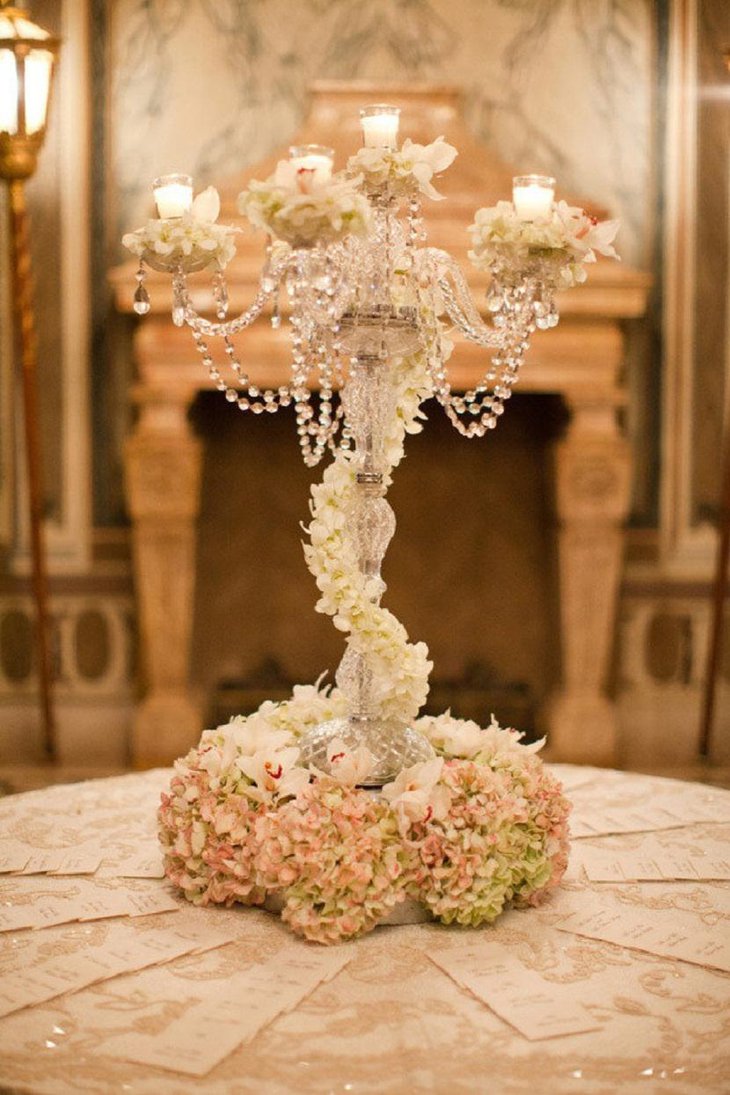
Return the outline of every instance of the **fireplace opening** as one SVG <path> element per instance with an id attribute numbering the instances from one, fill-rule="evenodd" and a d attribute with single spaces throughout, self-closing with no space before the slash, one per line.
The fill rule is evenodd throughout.
<path id="1" fill-rule="evenodd" d="M 423 433 L 407 438 L 406 457 L 396 471 L 389 498 L 397 517 L 397 531 L 384 560 L 383 575 L 388 587 L 383 601 L 403 622 L 412 640 L 426 641 L 434 663 L 428 709 L 433 714 L 450 707 L 453 714 L 486 723 L 492 711 L 503 725 L 514 725 L 534 736 L 536 711 L 557 680 L 559 671 L 559 632 L 550 446 L 566 422 L 563 406 L 558 396 L 526 394 L 513 397 L 496 431 L 481 440 L 468 441 L 457 435 L 435 404 L 426 404 L 428 419 Z M 313 681 L 326 670 L 331 681 L 345 646 L 328 617 L 313 612 L 318 592 L 303 560 L 301 523 L 308 522 L 308 486 L 320 478 L 324 467 L 306 469 L 299 456 L 292 412 L 244 419 L 212 393 L 201 393 L 192 411 L 193 425 L 205 443 L 192 666 L 194 682 L 206 698 L 209 726 L 255 709 L 264 699 L 284 699 L 294 683 Z"/>

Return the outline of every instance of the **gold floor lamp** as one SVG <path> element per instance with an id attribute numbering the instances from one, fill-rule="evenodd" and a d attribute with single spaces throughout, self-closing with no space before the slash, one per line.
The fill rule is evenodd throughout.
<path id="1" fill-rule="evenodd" d="M 48 760 L 56 759 L 47 581 L 42 518 L 42 473 L 36 366 L 37 353 L 33 309 L 29 235 L 24 183 L 36 170 L 37 157 L 45 136 L 54 66 L 59 41 L 29 19 L 26 11 L 0 0 L 0 176 L 8 187 L 15 348 L 21 366 L 30 517 L 33 587 L 36 610 L 36 651 L 43 721 L 43 746 Z"/>

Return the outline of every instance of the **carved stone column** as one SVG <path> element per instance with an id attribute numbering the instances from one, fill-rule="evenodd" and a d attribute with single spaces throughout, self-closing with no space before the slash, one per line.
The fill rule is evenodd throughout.
<path id="1" fill-rule="evenodd" d="M 572 416 L 566 436 L 556 444 L 554 454 L 557 498 L 562 670 L 561 687 L 548 704 L 546 713 L 550 760 L 607 765 L 615 764 L 617 734 L 615 706 L 605 693 L 614 639 L 615 616 L 622 561 L 623 529 L 629 506 L 630 478 L 629 446 L 618 430 L 614 408 L 604 399 L 598 403 L 568 400 Z"/>
<path id="2" fill-rule="evenodd" d="M 132 764 L 140 768 L 166 763 L 187 751 L 197 741 L 202 727 L 202 706 L 190 691 L 189 666 L 193 611 L 196 521 L 200 498 L 201 444 L 193 435 L 186 415 L 195 393 L 194 388 L 173 388 L 169 393 L 142 387 L 135 394 L 141 410 L 136 430 L 127 443 L 125 453 L 126 490 L 132 525 L 134 568 L 142 645 L 142 670 L 146 685 L 145 694 L 135 716 L 132 733 Z"/>

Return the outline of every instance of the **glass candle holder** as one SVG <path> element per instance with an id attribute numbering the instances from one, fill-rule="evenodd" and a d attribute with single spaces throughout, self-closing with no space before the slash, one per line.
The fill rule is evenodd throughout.
<path id="1" fill-rule="evenodd" d="M 318 184 L 326 183 L 331 179 L 334 159 L 334 149 L 315 144 L 308 144 L 299 146 L 291 146 L 289 150 L 290 162 L 300 171 L 312 172 L 311 179 Z"/>
<path id="2" fill-rule="evenodd" d="M 513 178 L 513 202 L 518 218 L 523 221 L 532 221 L 549 217 L 551 213 L 555 191 L 555 179 L 547 176 L 533 175 L 526 175 Z"/>
<path id="3" fill-rule="evenodd" d="M 365 107 L 360 110 L 360 116 L 363 135 L 363 142 L 366 147 L 395 149 L 397 145 L 400 115 L 400 108 L 385 104 L 376 104 Z"/>
<path id="4" fill-rule="evenodd" d="M 191 208 L 193 200 L 193 181 L 191 177 L 183 174 L 171 174 L 157 178 L 153 183 L 153 192 L 159 218 L 166 219 L 180 217 Z"/>

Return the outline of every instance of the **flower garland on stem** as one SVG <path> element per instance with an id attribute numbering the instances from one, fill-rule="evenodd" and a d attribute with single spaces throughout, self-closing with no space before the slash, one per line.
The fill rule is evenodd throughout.
<path id="1" fill-rule="evenodd" d="M 416 717 L 428 695 L 428 679 L 432 666 L 425 643 L 410 643 L 405 628 L 389 610 L 372 602 L 370 582 L 360 571 L 355 546 L 349 531 L 356 489 L 354 454 L 341 449 L 325 472 L 322 483 L 311 488 L 311 521 L 307 530 L 311 542 L 304 546 L 305 558 L 321 594 L 315 610 L 332 616 L 335 627 L 348 634 L 352 648 L 367 655 L 373 678 L 372 689 L 382 717 L 408 724 Z M 384 477 L 385 486 L 391 485 L 393 470 L 403 458 L 405 435 L 420 432 L 422 418 L 421 404 L 432 390 L 424 353 L 418 353 L 395 361 L 393 367 L 396 411 L 386 430 L 384 449 L 388 469 Z"/>

